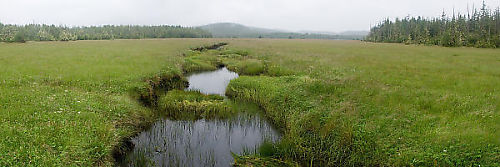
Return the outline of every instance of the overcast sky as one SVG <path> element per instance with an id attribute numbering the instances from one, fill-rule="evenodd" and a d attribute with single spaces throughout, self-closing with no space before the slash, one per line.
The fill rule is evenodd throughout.
<path id="1" fill-rule="evenodd" d="M 453 7 L 458 11 L 466 12 L 468 4 L 471 9 L 474 3 L 478 9 L 483 0 L 0 0 L 0 22 L 14 24 L 39 23 L 74 26 L 78 25 L 129 24 L 152 25 L 166 24 L 172 25 L 195 26 L 219 22 L 233 22 L 251 26 L 295 31 L 304 30 L 330 31 L 335 32 L 354 30 L 369 30 L 370 25 L 374 25 L 385 18 L 404 17 L 408 15 L 415 16 L 435 17 L 440 15 L 444 10 L 451 15 Z M 500 6 L 500 0 L 485 0 L 489 7 L 494 8 Z"/>

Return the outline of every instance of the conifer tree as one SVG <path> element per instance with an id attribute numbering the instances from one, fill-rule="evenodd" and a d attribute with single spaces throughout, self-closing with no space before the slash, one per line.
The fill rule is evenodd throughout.
<path id="1" fill-rule="evenodd" d="M 116 26 L 110 25 L 95 27 L 97 26 L 81 27 L 69 27 L 50 25 L 40 25 L 36 24 L 22 25 L 13 25 L 0 23 L 0 42 L 12 42 L 35 41 L 52 41 L 56 40 L 60 41 L 81 40 L 97 40 L 120 39 L 130 39 L 153 38 L 211 38 L 212 36 L 210 32 L 197 28 L 183 27 L 177 26 L 168 26 L 164 25 L 158 26 L 136 26 L 128 25 Z"/>
<path id="2" fill-rule="evenodd" d="M 371 32 L 366 38 L 367 41 L 378 42 L 404 43 L 409 44 L 442 45 L 440 46 L 455 47 L 465 46 L 472 47 L 480 47 L 495 48 L 500 47 L 500 7 L 493 11 L 488 9 L 484 2 L 479 10 L 473 8 L 472 12 L 468 11 L 467 15 L 457 14 L 454 12 L 450 19 L 444 11 L 440 18 L 428 19 L 420 17 L 406 17 L 402 19 L 397 18 L 393 21 L 386 19 L 378 25 L 371 28 Z"/>

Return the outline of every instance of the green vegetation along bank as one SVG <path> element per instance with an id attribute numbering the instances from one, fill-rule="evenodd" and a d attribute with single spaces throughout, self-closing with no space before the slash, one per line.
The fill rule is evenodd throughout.
<path id="1" fill-rule="evenodd" d="M 235 156 L 239 166 L 274 164 L 293 161 L 305 166 L 496 166 L 500 160 L 499 108 L 500 62 L 500 51 L 495 49 L 449 48 L 391 44 L 368 43 L 356 41 L 305 40 L 223 39 L 230 44 L 222 50 L 190 51 L 185 49 L 217 42 L 213 39 L 170 39 L 166 40 L 135 40 L 56 42 L 43 42 L 20 44 L 13 43 L 0 45 L 1 72 L 0 101 L 0 137 L 6 140 L 0 141 L 0 166 L 113 166 L 112 153 L 123 140 L 135 134 L 146 124 L 155 120 L 153 111 L 143 105 L 154 105 L 160 108 L 182 112 L 195 110 L 193 117 L 217 115 L 217 112 L 198 111 L 200 105 L 209 108 L 226 108 L 224 102 L 217 96 L 202 96 L 194 92 L 171 91 L 166 95 L 158 95 L 159 88 L 170 89 L 183 86 L 182 73 L 214 69 L 223 64 L 231 70 L 245 75 L 231 81 L 226 94 L 231 98 L 254 102 L 264 109 L 266 117 L 285 133 L 281 143 L 262 146 L 259 155 Z M 178 83 L 166 87 L 162 84 L 171 82 Z M 183 98 L 195 103 L 185 102 Z"/>
<path id="2" fill-rule="evenodd" d="M 231 48 L 250 50 L 250 55 L 261 55 L 260 59 L 280 67 L 281 71 L 291 71 L 293 75 L 279 75 L 243 76 L 230 82 L 227 93 L 230 97 L 255 102 L 265 110 L 266 114 L 275 124 L 284 129 L 285 135 L 276 148 L 278 157 L 291 159 L 305 166 L 498 166 L 500 161 L 500 112 L 500 68 L 500 49 L 449 48 L 368 43 L 352 41 L 281 40 L 237 40 L 229 41 Z"/>
<path id="3" fill-rule="evenodd" d="M 153 112 L 134 98 L 135 88 L 140 87 L 153 76 L 164 74 L 160 71 L 173 71 L 177 68 L 176 64 L 183 59 L 178 55 L 187 48 L 212 42 L 203 40 L 173 39 L 165 40 L 125 40 L 103 41 L 50 42 L 16 43 L 0 43 L 0 139 L 0 166 L 113 166 L 114 159 L 112 156 L 114 148 L 120 145 L 123 139 L 135 134 L 144 126 L 155 120 Z"/>

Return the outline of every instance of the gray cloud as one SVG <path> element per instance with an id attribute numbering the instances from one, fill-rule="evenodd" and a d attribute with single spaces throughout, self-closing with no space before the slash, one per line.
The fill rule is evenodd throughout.
<path id="1" fill-rule="evenodd" d="M 63 25 L 92 25 L 115 24 L 131 24 L 152 25 L 165 24 L 174 25 L 195 26 L 218 22 L 234 22 L 252 26 L 292 30 L 344 31 L 349 30 L 368 30 L 370 26 L 377 23 L 385 18 L 404 17 L 408 15 L 415 16 L 435 17 L 440 15 L 443 10 L 451 14 L 454 7 L 457 12 L 465 13 L 468 5 L 471 9 L 473 4 L 479 8 L 483 0 L 344 0 L 0 0 L 0 22 L 15 24 L 40 23 Z M 500 0 L 486 0 L 487 4 L 493 8 L 500 6 Z"/>

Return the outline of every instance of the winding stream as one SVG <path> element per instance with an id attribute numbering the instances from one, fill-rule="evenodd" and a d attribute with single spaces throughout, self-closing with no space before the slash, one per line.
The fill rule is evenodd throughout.
<path id="1" fill-rule="evenodd" d="M 243 103 L 237 107 L 242 108 L 244 111 L 233 117 L 228 119 L 218 120 L 209 120 L 203 119 L 195 121 L 184 121 L 172 120 L 165 118 L 157 122 L 149 129 L 140 133 L 140 134 L 131 140 L 135 146 L 132 152 L 127 155 L 122 166 L 224 166 L 230 166 L 234 160 L 230 152 L 237 154 L 255 153 L 257 148 L 265 141 L 275 142 L 280 139 L 280 135 L 261 115 L 258 107 L 251 104 Z M 239 75 L 224 68 L 215 71 L 192 74 L 187 77 L 190 85 L 186 90 L 198 90 L 202 93 L 207 94 L 215 94 L 224 96 L 225 90 L 230 81 Z"/>

